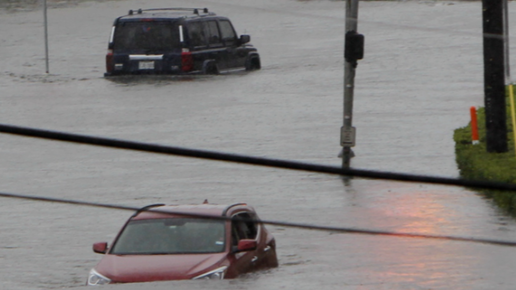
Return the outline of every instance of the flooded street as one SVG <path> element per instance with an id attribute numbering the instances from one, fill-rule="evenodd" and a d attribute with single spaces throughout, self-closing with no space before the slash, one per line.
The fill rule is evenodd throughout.
<path id="1" fill-rule="evenodd" d="M 344 1 L 244 0 L 192 0 L 116 1 L 73 1 L 73 5 L 57 4 L 48 10 L 49 28 L 50 74 L 45 74 L 43 15 L 41 6 L 22 11 L 4 10 L 0 12 L 0 123 L 183 147 L 339 166 L 340 128 L 342 124 Z M 336 176 L 173 157 L 0 135 L 0 192 L 4 192 L 134 206 L 158 203 L 199 203 L 206 199 L 215 204 L 246 202 L 253 205 L 262 219 L 355 228 L 516 241 L 516 222 L 478 194 L 465 188 L 359 179 L 345 180 Z M 483 83 L 481 2 L 388 2 L 360 2 L 358 31 L 365 35 L 365 55 L 357 69 L 353 124 L 358 129 L 353 168 L 452 177 L 459 176 L 454 156 L 453 130 L 468 123 L 470 106 L 483 106 Z M 176 281 L 144 284 L 108 285 L 106 289 L 366 289 L 514 289 L 516 252 L 512 248 L 459 242 L 341 234 L 267 226 L 277 239 L 279 268 L 225 281 Z M 106 46 L 113 20 L 130 9 L 168 7 L 205 7 L 232 20 L 238 34 L 249 34 L 261 57 L 262 69 L 256 72 L 194 77 L 153 76 L 104 78 Z M 84 289 L 88 272 L 102 258 L 91 250 L 92 243 L 112 240 L 131 212 L 4 199 L 0 204 L 0 279 L 4 289 Z M 509 3 L 510 27 L 516 27 L 516 2 Z M 510 31 L 513 44 L 516 32 Z"/>

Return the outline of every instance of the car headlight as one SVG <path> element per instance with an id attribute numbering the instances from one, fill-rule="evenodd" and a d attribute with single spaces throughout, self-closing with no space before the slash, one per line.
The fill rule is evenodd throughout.
<path id="1" fill-rule="evenodd" d="M 227 268 L 227 266 L 224 266 L 198 276 L 194 277 L 193 280 L 201 279 L 210 280 L 220 280 L 224 278 L 225 272 Z"/>
<path id="2" fill-rule="evenodd" d="M 95 269 L 91 269 L 89 275 L 87 283 L 87 285 L 91 286 L 95 286 L 108 284 L 112 281 L 110 279 L 98 273 Z"/>

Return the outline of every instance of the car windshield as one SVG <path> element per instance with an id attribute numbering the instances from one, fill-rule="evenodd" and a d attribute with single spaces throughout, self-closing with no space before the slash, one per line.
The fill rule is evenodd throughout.
<path id="1" fill-rule="evenodd" d="M 122 255 L 145 254 L 173 254 L 196 253 L 215 253 L 224 251 L 225 245 L 225 225 L 224 221 L 218 220 L 199 219 L 191 218 L 170 218 L 164 219 L 134 220 L 128 223 L 114 245 L 111 254 Z"/>
<path id="2" fill-rule="evenodd" d="M 179 33 L 179 28 L 176 23 L 168 21 L 130 21 L 132 22 L 124 21 L 117 24 L 115 31 L 113 48 L 115 52 L 146 53 L 146 54 L 170 52 L 172 50 L 181 48 Z"/>

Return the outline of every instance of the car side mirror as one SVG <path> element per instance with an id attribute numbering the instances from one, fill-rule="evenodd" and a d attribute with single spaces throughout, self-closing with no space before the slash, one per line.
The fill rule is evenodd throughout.
<path id="1" fill-rule="evenodd" d="M 95 253 L 104 254 L 107 252 L 108 247 L 108 243 L 106 242 L 98 242 L 93 244 L 93 250 Z"/>
<path id="2" fill-rule="evenodd" d="M 243 239 L 239 241 L 237 246 L 234 252 L 238 252 L 251 251 L 256 249 L 257 247 L 257 243 L 255 240 L 249 239 Z"/>
<path id="3" fill-rule="evenodd" d="M 240 44 L 242 44 L 249 43 L 250 41 L 250 35 L 241 35 L 240 38 Z"/>

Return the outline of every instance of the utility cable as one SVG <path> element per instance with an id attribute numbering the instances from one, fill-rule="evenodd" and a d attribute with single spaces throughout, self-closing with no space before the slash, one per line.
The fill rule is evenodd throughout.
<path id="1" fill-rule="evenodd" d="M 516 242 L 487 239 L 450 236 L 395 232 L 387 231 L 352 228 L 328 226 L 324 226 L 309 224 L 264 220 L 258 220 L 242 218 L 239 221 L 248 222 L 256 222 L 264 224 L 309 230 L 326 231 L 335 233 L 352 234 L 406 238 L 431 239 L 438 240 L 453 241 L 475 243 L 503 246 L 516 247 Z M 46 202 L 77 205 L 84 206 L 122 210 L 135 212 L 140 211 L 156 212 L 162 214 L 185 216 L 189 217 L 222 220 L 231 220 L 232 217 L 208 215 L 175 211 L 167 211 L 154 208 L 143 209 L 136 207 L 108 204 L 45 197 L 5 193 L 0 193 L 0 197 Z"/>
<path id="2" fill-rule="evenodd" d="M 270 167 L 295 170 L 330 174 L 337 175 L 387 180 L 461 186 L 475 188 L 516 191 L 516 184 L 485 181 L 469 180 L 453 178 L 427 176 L 408 174 L 344 168 L 332 166 L 304 163 L 292 161 L 273 159 L 241 155 L 169 146 L 90 136 L 31 128 L 0 124 L 0 133 L 5 133 L 14 135 L 38 138 L 50 140 L 61 141 L 105 147 L 161 154 L 196 158 Z"/>

